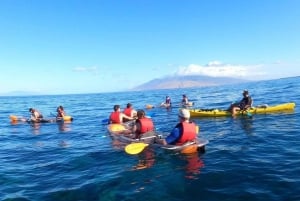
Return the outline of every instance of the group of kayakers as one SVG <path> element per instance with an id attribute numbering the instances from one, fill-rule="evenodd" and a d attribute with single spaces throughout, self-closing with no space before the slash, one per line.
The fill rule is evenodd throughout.
<path id="1" fill-rule="evenodd" d="M 138 139 L 142 137 L 148 137 L 144 135 L 153 135 L 155 132 L 155 127 L 153 122 L 151 118 L 147 117 L 144 110 L 139 110 L 137 111 L 133 109 L 132 104 L 128 103 L 126 107 L 122 113 L 119 105 L 114 105 L 114 111 L 110 114 L 109 119 L 109 124 L 121 124 L 127 121 L 133 121 L 133 125 L 127 130 L 126 130 L 121 134 L 132 134 L 134 139 Z M 165 145 L 169 144 L 174 145 L 181 145 L 187 142 L 194 141 L 197 139 L 197 126 L 194 122 L 190 121 L 190 111 L 185 108 L 181 108 L 178 113 L 178 117 L 179 121 L 167 137 L 163 139 L 156 139 L 156 143 L 159 143 Z M 248 90 L 243 90 L 243 98 L 240 102 L 231 104 L 228 109 L 234 115 L 241 110 L 246 110 L 252 106 L 252 100 L 249 94 Z M 165 104 L 171 104 L 171 100 L 169 96 L 166 96 L 166 100 Z M 183 95 L 182 103 L 188 102 L 188 99 L 186 95 Z"/>
<path id="2" fill-rule="evenodd" d="M 162 102 L 160 106 L 163 107 L 164 107 L 168 108 L 172 106 L 172 102 L 170 96 L 166 96 L 165 101 L 166 102 Z M 182 97 L 182 101 L 181 99 L 180 105 L 184 107 L 186 106 L 190 106 L 190 103 L 186 94 L 183 94 Z"/>
<path id="3" fill-rule="evenodd" d="M 120 105 L 114 105 L 114 111 L 110 114 L 109 119 L 109 124 L 120 124 L 129 121 L 135 120 L 128 130 L 126 130 L 121 134 L 127 135 L 132 133 L 132 138 L 138 139 L 142 137 L 147 137 L 152 135 L 156 135 L 155 132 L 155 127 L 152 118 L 147 117 L 144 110 L 139 110 L 135 112 L 130 103 L 128 102 L 127 107 L 122 113 L 120 109 Z M 164 139 L 156 138 L 156 143 L 167 145 L 167 144 L 178 145 L 184 144 L 185 142 L 192 141 L 196 140 L 196 136 L 197 132 L 196 125 L 195 123 L 190 121 L 190 113 L 188 109 L 182 108 L 179 111 L 178 116 L 179 122 L 171 132 L 169 136 Z M 124 113 L 127 112 L 127 114 Z"/>
<path id="4" fill-rule="evenodd" d="M 38 110 L 34 108 L 29 108 L 30 116 L 29 120 L 32 122 L 38 123 L 40 122 L 47 121 L 49 120 L 45 120 L 41 112 Z M 56 116 L 56 120 L 61 120 L 66 114 L 64 110 L 63 106 L 59 105 L 61 106 L 58 106 L 56 112 L 57 112 Z"/>

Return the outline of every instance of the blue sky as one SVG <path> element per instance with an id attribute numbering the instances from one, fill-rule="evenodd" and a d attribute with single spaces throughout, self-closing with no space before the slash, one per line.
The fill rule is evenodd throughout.
<path id="1" fill-rule="evenodd" d="M 156 78 L 172 75 L 189 75 L 194 74 L 216 76 L 230 76 L 251 79 L 269 79 L 294 76 L 300 76 L 300 11 L 300 0 L 245 0 L 241 1 L 223 0 L 68 0 L 0 0 L 0 94 L 15 91 L 26 91 L 47 94 L 60 94 L 106 92 L 126 90 Z"/>

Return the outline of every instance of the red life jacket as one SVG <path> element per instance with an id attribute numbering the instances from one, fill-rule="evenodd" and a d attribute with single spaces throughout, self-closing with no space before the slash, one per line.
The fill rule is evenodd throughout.
<path id="1" fill-rule="evenodd" d="M 139 119 L 138 119 L 135 121 L 140 123 L 140 130 L 135 132 L 139 135 L 140 135 L 147 132 L 155 130 L 154 129 L 154 125 L 152 119 L 144 117 L 145 118 Z"/>
<path id="2" fill-rule="evenodd" d="M 180 127 L 182 128 L 182 131 L 181 136 L 176 143 L 176 145 L 181 145 L 189 141 L 192 141 L 196 139 L 196 127 L 195 123 L 191 122 L 183 122 L 176 125 L 177 128 Z"/>
<path id="3" fill-rule="evenodd" d="M 131 114 L 133 109 L 131 108 L 125 108 L 123 113 L 128 116 L 131 117 L 132 117 Z"/>
<path id="4" fill-rule="evenodd" d="M 120 120 L 120 112 L 112 112 L 110 116 L 110 121 L 112 121 L 112 123 L 122 123 Z"/>

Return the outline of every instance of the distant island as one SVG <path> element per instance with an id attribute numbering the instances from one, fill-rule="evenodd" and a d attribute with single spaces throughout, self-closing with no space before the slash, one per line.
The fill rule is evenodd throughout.
<path id="1" fill-rule="evenodd" d="M 139 91 L 148 90 L 165 89 L 186 88 L 198 87 L 215 86 L 230 84 L 234 84 L 241 83 L 250 82 L 250 80 L 226 77 L 214 77 L 204 76 L 194 75 L 191 75 L 187 76 L 171 76 L 163 78 L 155 79 L 152 80 L 141 85 L 135 87 L 130 90 L 134 90 Z"/>

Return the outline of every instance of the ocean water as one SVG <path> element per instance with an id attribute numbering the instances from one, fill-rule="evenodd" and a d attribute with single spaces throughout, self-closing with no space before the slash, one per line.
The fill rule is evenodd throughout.
<path id="1" fill-rule="evenodd" d="M 85 200 L 117 201 L 124 200 L 166 200 L 170 201 L 189 200 L 230 201 L 241 200 L 245 201 L 250 200 L 300 200 L 300 117 L 299 113 L 300 95 L 300 77 L 222 86 L 185 89 L 92 94 L 13 97 L 0 97 L 0 200 L 62 200 L 66 201 Z M 227 108 L 231 102 L 241 99 L 243 89 L 248 89 L 254 100 L 254 105 L 266 104 L 273 105 L 288 102 L 296 102 L 295 112 L 263 115 L 256 115 L 252 117 L 196 118 L 192 119 L 200 126 L 200 135 L 210 141 L 206 148 L 206 152 L 188 156 L 149 147 L 139 155 L 129 155 L 124 152 L 124 144 L 112 140 L 102 120 L 108 118 L 114 104 L 119 104 L 124 107 L 130 101 L 136 109 L 144 109 L 146 104 L 159 105 L 167 95 L 171 96 L 174 105 L 179 102 L 184 92 L 195 104 L 195 108 Z M 34 107 L 50 118 L 58 105 L 63 105 L 67 113 L 74 117 L 74 122 L 65 124 L 49 123 L 34 125 L 25 123 L 11 124 L 8 115 L 28 116 L 28 108 Z M 145 112 L 151 116 L 159 133 L 165 135 L 176 125 L 178 108 L 167 109 L 155 108 Z"/>

